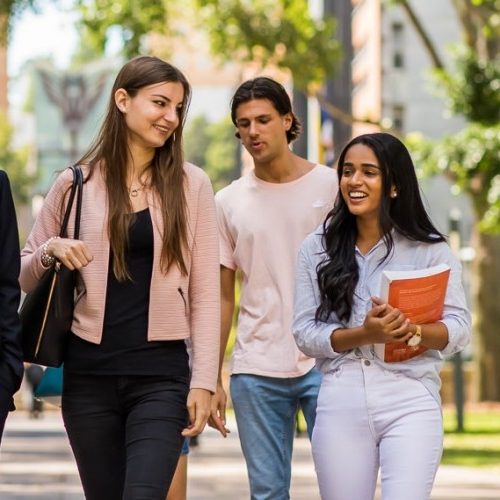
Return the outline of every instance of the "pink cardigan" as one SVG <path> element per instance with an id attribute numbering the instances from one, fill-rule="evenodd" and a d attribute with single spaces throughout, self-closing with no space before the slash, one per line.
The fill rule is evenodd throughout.
<path id="1" fill-rule="evenodd" d="M 148 340 L 172 340 L 192 338 L 192 371 L 191 388 L 201 388 L 215 391 L 217 378 L 220 336 L 220 285 L 217 231 L 213 193 L 209 179 L 203 171 L 193 165 L 186 163 L 184 168 L 186 173 L 186 193 L 188 224 L 188 247 L 184 256 L 189 275 L 183 276 L 176 265 L 172 265 L 166 276 L 160 272 L 161 237 L 163 224 L 157 196 L 148 191 L 148 203 L 153 223 L 154 243 L 153 274 L 151 280 L 148 331 Z M 101 172 L 97 167 L 91 178 L 84 184 L 80 235 L 80 239 L 87 244 L 94 258 L 92 262 L 81 270 L 72 327 L 72 331 L 81 338 L 99 345 L 102 336 L 110 246 L 107 231 L 107 193 Z M 58 235 L 61 222 L 60 209 L 61 198 L 72 182 L 72 172 L 68 168 L 59 175 L 47 196 L 21 254 L 20 285 L 25 292 L 31 291 L 44 273 L 40 258 L 43 243 L 52 236 Z M 73 234 L 74 225 L 71 216 L 68 231 L 69 236 Z M 88 167 L 83 167 L 84 177 L 88 176 Z"/>

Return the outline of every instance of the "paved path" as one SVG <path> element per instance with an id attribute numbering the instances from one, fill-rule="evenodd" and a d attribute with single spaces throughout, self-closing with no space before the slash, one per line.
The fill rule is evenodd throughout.
<path id="1" fill-rule="evenodd" d="M 55 411 L 46 413 L 41 420 L 29 420 L 25 412 L 17 412 L 9 416 L 4 436 L 0 458 L 0 500 L 34 499 L 39 500 L 82 500 L 83 496 L 74 462 L 59 414 Z M 240 450 L 234 423 L 230 425 L 233 430 L 230 438 L 224 440 L 210 428 L 200 437 L 200 445 L 190 453 L 188 500 L 244 500 L 249 498 L 245 466 Z M 466 500 L 500 499 L 500 470 L 477 469 L 443 466 L 439 470 L 432 497 L 433 500 Z M 291 500 L 319 500 L 315 477 L 307 438 L 297 438 L 295 444 Z"/>

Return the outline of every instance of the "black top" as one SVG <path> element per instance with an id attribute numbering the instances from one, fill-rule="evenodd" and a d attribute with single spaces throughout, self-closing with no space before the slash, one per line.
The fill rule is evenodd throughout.
<path id="1" fill-rule="evenodd" d="M 129 231 L 129 242 L 125 257 L 127 266 L 131 279 L 121 282 L 117 280 L 113 272 L 113 254 L 110 255 L 102 342 L 98 345 L 88 342 L 75 335 L 70 336 L 65 365 L 67 370 L 89 374 L 128 375 L 157 375 L 177 377 L 189 377 L 188 354 L 184 340 L 162 341 L 147 341 L 148 316 L 150 285 L 152 273 L 154 248 L 152 223 L 149 208 L 132 214 Z"/>

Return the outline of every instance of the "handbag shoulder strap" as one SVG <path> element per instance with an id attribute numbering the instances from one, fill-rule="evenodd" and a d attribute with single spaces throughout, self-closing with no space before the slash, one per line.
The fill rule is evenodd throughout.
<path id="1" fill-rule="evenodd" d="M 67 206 L 64 215 L 59 236 L 62 237 L 67 237 L 67 227 L 75 197 L 77 197 L 77 203 L 75 217 L 75 224 L 74 239 L 78 239 L 79 235 L 81 211 L 83 184 L 83 175 L 80 166 L 77 165 L 70 167 L 73 172 L 73 181 L 70 192 Z"/>
<path id="2" fill-rule="evenodd" d="M 76 207 L 75 220 L 74 239 L 79 239 L 80 227 L 81 212 L 83 191 L 83 174 L 80 166 L 76 165 L 74 168 L 74 172 L 76 177 L 77 187 L 78 192 L 77 193 L 77 203 Z"/>

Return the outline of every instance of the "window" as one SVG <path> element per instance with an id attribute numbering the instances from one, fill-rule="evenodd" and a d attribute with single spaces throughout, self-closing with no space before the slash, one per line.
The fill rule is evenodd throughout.
<path id="1" fill-rule="evenodd" d="M 404 126 L 404 115 L 405 109 L 403 105 L 401 104 L 395 104 L 392 108 L 392 115 L 393 127 L 397 130 L 401 132 L 403 132 Z"/>
<path id="2" fill-rule="evenodd" d="M 394 68 L 404 68 L 404 27 L 402 23 L 396 22 L 391 25 L 392 41 L 392 45 L 393 49 L 392 54 L 392 64 Z"/>

